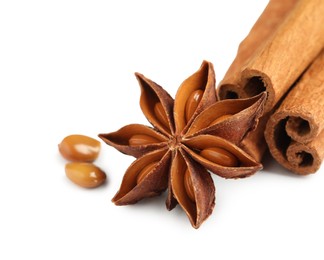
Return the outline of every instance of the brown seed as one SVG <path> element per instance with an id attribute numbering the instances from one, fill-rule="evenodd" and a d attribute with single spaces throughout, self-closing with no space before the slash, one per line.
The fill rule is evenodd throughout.
<path id="1" fill-rule="evenodd" d="M 129 145 L 134 146 L 145 145 L 149 144 L 161 142 L 159 140 L 151 136 L 143 134 L 134 134 L 129 140 Z"/>
<path id="2" fill-rule="evenodd" d="M 210 125 L 213 125 L 222 121 L 223 121 L 228 118 L 232 116 L 231 114 L 228 114 L 221 116 L 214 120 Z"/>
<path id="3" fill-rule="evenodd" d="M 70 135 L 66 137 L 62 140 L 62 142 L 57 146 L 59 147 L 59 151 L 64 158 L 71 161 L 76 161 L 91 162 L 95 160 L 98 156 L 100 149 L 101 146 L 99 141 L 87 136 L 81 135 Z"/>
<path id="4" fill-rule="evenodd" d="M 192 182 L 190 176 L 189 170 L 187 169 L 184 176 L 184 186 L 187 194 L 190 199 L 190 200 L 194 202 L 195 200 L 194 190 L 193 187 Z"/>
<path id="5" fill-rule="evenodd" d="M 203 95 L 203 91 L 200 89 L 193 91 L 188 98 L 186 102 L 185 111 L 185 117 L 187 123 L 191 118 L 198 106 L 200 102 Z"/>
<path id="6" fill-rule="evenodd" d="M 162 105 L 161 102 L 157 102 L 154 107 L 154 112 L 159 122 L 165 126 L 165 127 L 169 128 L 169 125 L 168 118 Z"/>
<path id="7" fill-rule="evenodd" d="M 153 162 L 145 166 L 137 176 L 137 183 L 138 183 L 142 182 L 145 177 L 155 168 L 158 162 Z"/>
<path id="8" fill-rule="evenodd" d="M 65 167 L 66 176 L 74 183 L 82 187 L 87 188 L 94 188 L 99 186 L 105 182 L 106 178 L 106 174 L 98 167 L 91 163 L 73 162 L 71 163 L 67 163 Z"/>
<path id="9" fill-rule="evenodd" d="M 235 155 L 222 148 L 217 147 L 213 147 L 211 148 L 207 148 L 201 151 L 200 154 L 203 157 L 208 160 L 220 165 L 227 167 L 235 167 L 239 166 L 239 162 Z"/>

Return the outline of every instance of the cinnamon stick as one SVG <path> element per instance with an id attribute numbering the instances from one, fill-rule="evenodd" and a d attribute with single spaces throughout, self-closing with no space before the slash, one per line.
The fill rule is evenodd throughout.
<path id="1" fill-rule="evenodd" d="M 270 0 L 268 4 L 244 40 L 240 43 L 236 57 L 226 73 L 224 78 L 218 88 L 218 95 L 220 99 L 231 98 L 237 98 L 247 96 L 246 94 L 242 93 L 243 88 L 238 84 L 241 78 L 241 74 L 245 64 L 248 64 L 259 51 L 267 42 L 290 12 L 298 0 L 288 0 L 284 1 L 280 0 Z M 264 138 L 264 133 L 265 127 L 271 113 L 270 111 L 259 120 L 259 124 L 257 128 L 246 136 L 242 142 L 241 147 L 258 161 L 260 162 L 267 148 L 266 142 Z"/>
<path id="2" fill-rule="evenodd" d="M 324 157 L 324 100 L 323 96 L 324 86 L 324 49 L 304 74 L 301 79 L 288 94 L 279 108 L 270 118 L 266 127 L 265 137 L 272 155 L 279 163 L 291 171 L 303 175 L 316 172 L 319 168 Z"/>
<path id="3" fill-rule="evenodd" d="M 245 64 L 251 63 L 252 58 L 258 53 L 259 49 L 263 48 L 269 38 L 283 21 L 297 2 L 297 0 L 288 0 L 284 1 L 280 0 L 270 0 L 268 4 L 258 19 L 253 26 L 249 33 L 240 44 L 235 58 L 226 73 L 218 88 L 218 94 L 221 99 L 236 98 L 246 95 L 243 90 L 242 86 L 238 86 L 241 77 L 241 73 L 244 68 Z"/>
<path id="4" fill-rule="evenodd" d="M 308 66 L 316 57 L 319 53 L 324 45 L 324 0 L 300 0 L 295 4 L 289 1 L 287 9 L 284 8 L 285 3 L 281 3 L 284 11 L 278 20 L 275 19 L 271 28 L 275 30 L 260 37 L 259 43 L 260 47 L 255 50 L 250 50 L 247 56 L 238 61 L 238 64 L 233 66 L 220 84 L 218 92 L 220 99 L 235 97 L 249 97 L 266 90 L 268 94 L 265 111 L 270 111 L 279 101 Z M 262 27 L 267 25 L 262 25 L 265 21 L 264 17 L 260 17 L 260 21 L 256 24 L 255 32 L 259 32 L 258 27 Z M 241 47 L 241 51 L 251 48 L 251 44 L 246 47 Z M 252 32 L 252 37 L 258 38 L 256 34 Z M 269 6 L 269 8 L 266 14 L 272 12 Z M 293 8 L 289 13 L 289 5 Z M 270 6 L 275 3 L 271 1 Z"/>

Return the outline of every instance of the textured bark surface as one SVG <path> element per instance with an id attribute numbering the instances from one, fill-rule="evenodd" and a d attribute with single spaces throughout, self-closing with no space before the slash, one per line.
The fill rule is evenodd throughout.
<path id="1" fill-rule="evenodd" d="M 229 98 L 233 97 L 242 96 L 242 89 L 237 85 L 241 77 L 242 69 L 251 59 L 265 44 L 267 40 L 275 31 L 297 2 L 297 0 L 288 0 L 284 1 L 280 0 L 270 0 L 268 4 L 244 40 L 240 44 L 235 58 L 225 75 L 222 81 L 219 85 L 219 94 L 221 99 Z"/>
<path id="2" fill-rule="evenodd" d="M 260 40 L 258 36 L 263 27 L 267 29 L 265 16 L 262 16 L 250 34 L 251 40 L 245 40 L 248 46 L 242 43 L 241 50 L 238 55 L 243 55 L 243 59 L 234 66 L 233 72 L 229 72 L 221 83 L 219 89 L 218 94 L 221 99 L 233 97 L 245 97 L 252 96 L 265 90 L 268 92 L 268 99 L 266 105 L 266 111 L 270 111 L 284 95 L 320 52 L 324 44 L 324 1 L 320 0 L 299 0 L 294 6 L 294 0 L 286 7 L 286 3 L 282 3 L 283 12 L 277 16 L 273 13 L 275 21 L 267 34 L 263 35 Z M 272 20 L 270 6 L 281 3 L 271 1 L 269 4 L 269 13 L 265 11 L 264 15 L 268 14 Z M 255 49 L 255 51 L 250 50 L 250 55 L 244 54 L 244 49 Z M 248 43 L 253 40 L 256 42 L 254 46 Z M 289 12 L 290 7 L 294 8 Z M 258 43 L 260 48 L 256 48 Z"/>
<path id="3" fill-rule="evenodd" d="M 241 74 L 244 68 L 259 52 L 266 44 L 268 40 L 274 33 L 296 4 L 297 0 L 289 0 L 285 1 L 277 0 L 270 0 L 265 9 L 258 19 L 245 39 L 240 43 L 236 57 L 226 73 L 218 88 L 218 99 L 237 98 L 241 98 L 247 96 L 244 92 L 244 88 L 239 84 L 241 80 Z M 264 137 L 264 133 L 265 127 L 271 113 L 269 112 L 259 119 L 259 124 L 257 128 L 246 136 L 242 142 L 241 147 L 257 160 L 260 162 L 267 148 L 267 147 Z"/>
<path id="4" fill-rule="evenodd" d="M 270 151 L 274 158 L 281 164 L 288 169 L 299 174 L 307 174 L 316 172 L 320 166 L 324 156 L 324 101 L 323 97 L 324 83 L 324 50 L 321 53 L 302 77 L 301 79 L 288 94 L 279 108 L 270 118 L 267 124 L 265 135 Z"/>

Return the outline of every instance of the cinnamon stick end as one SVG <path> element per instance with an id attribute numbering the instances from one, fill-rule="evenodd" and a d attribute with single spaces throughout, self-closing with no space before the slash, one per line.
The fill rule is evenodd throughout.
<path id="1" fill-rule="evenodd" d="M 297 174 L 302 175 L 307 175 L 316 172 L 319 168 L 321 164 L 322 159 L 316 148 L 316 145 L 312 142 L 305 144 L 299 143 L 294 140 L 288 135 L 286 130 L 287 124 L 289 120 L 289 116 L 284 112 L 278 112 L 271 116 L 266 126 L 265 134 L 265 138 L 267 143 L 269 147 L 270 152 L 277 162 L 289 170 Z M 316 142 L 317 140 L 313 141 Z"/>

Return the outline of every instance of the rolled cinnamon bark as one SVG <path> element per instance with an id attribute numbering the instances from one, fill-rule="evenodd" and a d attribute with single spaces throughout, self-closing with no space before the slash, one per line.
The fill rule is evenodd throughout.
<path id="1" fill-rule="evenodd" d="M 234 98 L 242 97 L 242 87 L 237 85 L 241 78 L 241 73 L 245 64 L 248 64 L 256 53 L 264 46 L 267 40 L 275 31 L 283 21 L 294 6 L 298 0 L 288 0 L 284 1 L 280 0 L 270 0 L 268 4 L 248 34 L 238 47 L 237 55 L 227 71 L 223 79 L 219 85 L 218 94 L 221 99 Z"/>
<path id="2" fill-rule="evenodd" d="M 300 80 L 287 95 L 278 109 L 270 118 L 266 126 L 265 137 L 272 155 L 279 163 L 288 169 L 298 174 L 304 175 L 316 172 L 319 168 L 324 157 L 324 100 L 323 96 L 324 92 L 324 49 L 304 74 Z"/>
<path id="3" fill-rule="evenodd" d="M 284 1 L 280 0 L 270 0 L 268 4 L 244 40 L 240 43 L 236 57 L 226 73 L 224 78 L 218 88 L 218 96 L 220 99 L 231 98 L 239 98 L 247 95 L 242 93 L 243 88 L 239 84 L 239 83 L 244 65 L 249 63 L 259 51 L 259 49 L 263 48 L 267 41 L 274 33 L 293 8 L 297 1 L 298 0 L 288 0 Z M 258 161 L 260 162 L 267 148 L 266 142 L 264 138 L 264 133 L 265 127 L 271 113 L 270 111 L 259 120 L 259 124 L 257 128 L 246 136 L 242 142 L 241 147 Z"/>
<path id="4" fill-rule="evenodd" d="M 220 99 L 242 97 L 249 97 L 266 90 L 268 94 L 265 111 L 270 111 L 279 101 L 309 65 L 316 57 L 324 46 L 324 0 L 299 0 L 295 5 L 295 1 L 271 1 L 269 5 L 249 35 L 251 40 L 247 39 L 241 44 L 238 55 L 242 55 L 243 58 L 237 58 L 237 63 L 232 66 L 219 86 L 218 93 Z M 268 26 L 263 24 L 266 23 L 265 15 L 275 14 L 275 4 L 281 4 L 282 12 L 274 21 L 268 32 L 258 38 L 258 33 Z M 253 37 L 257 39 L 255 43 L 261 45 L 257 48 L 247 51 L 254 45 L 249 42 L 254 40 Z M 293 9 L 289 12 L 289 10 L 293 5 Z M 248 54 L 243 54 L 246 50 Z"/>

